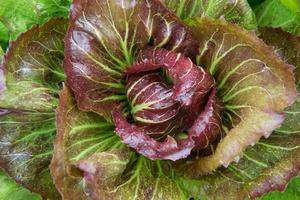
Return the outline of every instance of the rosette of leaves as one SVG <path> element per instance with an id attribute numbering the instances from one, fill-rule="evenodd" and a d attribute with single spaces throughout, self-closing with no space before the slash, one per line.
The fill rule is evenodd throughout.
<path id="1" fill-rule="evenodd" d="M 34 28 L 16 41 L 26 38 L 27 43 L 15 42 L 8 51 L 2 65 L 3 89 L 1 93 L 0 105 L 3 109 L 1 131 L 0 165 L 9 174 L 26 187 L 41 194 L 44 198 L 58 199 L 60 195 L 64 199 L 156 199 L 234 199 L 255 198 L 269 191 L 284 189 L 288 181 L 299 172 L 300 164 L 299 112 L 295 76 L 299 81 L 299 72 L 292 65 L 299 66 L 295 56 L 299 50 L 296 43 L 300 39 L 284 33 L 284 38 L 296 47 L 290 50 L 286 46 L 266 40 L 268 44 L 284 50 L 280 53 L 266 44 L 254 34 L 224 20 L 207 18 L 204 14 L 191 15 L 203 17 L 190 18 L 180 15 L 167 1 L 151 0 L 105 0 L 75 0 L 72 5 L 68 29 L 65 37 L 64 62 L 62 69 L 62 31 L 49 31 L 58 29 L 58 22 L 45 24 L 40 29 Z M 53 187 L 48 167 L 52 155 L 51 174 L 57 191 Z M 52 146 L 55 132 L 54 149 L 52 154 Z M 202 5 L 211 6 L 203 1 Z M 56 107 L 56 116 L 52 111 Z M 184 23 L 179 17 L 185 18 Z"/>

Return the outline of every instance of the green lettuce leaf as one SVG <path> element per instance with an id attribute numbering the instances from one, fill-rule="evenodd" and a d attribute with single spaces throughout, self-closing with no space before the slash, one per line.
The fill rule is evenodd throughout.
<path id="1" fill-rule="evenodd" d="M 60 18 L 58 18 L 50 21 L 41 27 L 36 26 L 24 33 L 20 35 L 16 41 L 12 42 L 4 58 L 2 66 L 0 66 L 0 108 L 12 109 L 31 110 L 45 112 L 51 111 L 57 106 L 57 100 L 55 95 L 59 89 L 61 83 L 65 78 L 62 66 L 63 58 L 63 42 L 67 21 Z"/>
<path id="2" fill-rule="evenodd" d="M 254 9 L 257 19 L 258 25 L 261 27 L 265 27 L 280 28 L 284 29 L 284 30 L 297 35 L 300 35 L 300 1 L 296 0 L 266 0 L 266 1 L 259 5 Z"/>
<path id="3" fill-rule="evenodd" d="M 68 17 L 69 7 L 71 0 L 20 0 L 16 1 L 12 0 L 0 0 L 0 45 L 5 49 L 7 45 L 9 40 L 14 40 L 21 33 L 29 29 L 32 25 L 37 24 L 41 24 L 45 22 L 50 18 L 55 16 Z"/>
<path id="4" fill-rule="evenodd" d="M 4 172 L 0 171 L 0 199 L 5 200 L 22 200 L 26 199 L 35 200 L 40 200 L 41 198 L 37 195 L 30 192 L 22 187 L 21 187 L 8 177 L 6 175 Z"/>
<path id="5" fill-rule="evenodd" d="M 0 141 L 1 145 L 0 150 L 0 167 L 4 170 L 19 183 L 33 191 L 39 193 L 45 197 L 58 198 L 58 195 L 53 184 L 49 169 L 49 165 L 52 155 L 52 144 L 56 129 L 55 126 L 54 113 L 32 113 L 16 112 L 2 111 L 7 113 L 1 113 L 0 134 Z"/>
<path id="6" fill-rule="evenodd" d="M 3 58 L 3 54 L 4 54 L 3 50 L 0 45 L 0 63 L 2 63 Z"/>
<path id="7" fill-rule="evenodd" d="M 49 165 L 52 157 L 53 143 L 56 131 L 54 109 L 57 102 L 57 92 L 61 88 L 61 83 L 64 79 L 64 75 L 62 67 L 63 55 L 63 40 L 66 27 L 66 20 L 59 18 L 53 19 L 41 26 L 36 26 L 19 36 L 15 42 L 13 42 L 5 55 L 0 69 L 0 112 L 0 167 L 20 184 L 29 189 L 40 194 L 43 198 L 58 199 L 59 195 L 53 183 L 50 173 Z"/>
<path id="8" fill-rule="evenodd" d="M 92 198 L 115 199 L 171 199 L 184 199 L 182 190 L 178 186 L 175 180 L 163 173 L 163 171 L 171 175 L 172 170 L 167 162 L 164 163 L 151 161 L 132 152 L 122 144 L 120 139 L 114 132 L 114 127 L 96 114 L 85 112 L 78 110 L 73 96 L 69 89 L 65 87 L 60 94 L 60 103 L 57 109 L 57 123 L 58 131 L 55 142 L 54 155 L 51 165 L 51 171 L 57 188 L 65 200 L 89 199 Z M 169 168 L 169 170 L 163 170 L 163 166 Z"/>
<path id="9" fill-rule="evenodd" d="M 235 0 L 231 1 L 227 0 L 164 0 L 162 1 L 178 15 L 183 20 L 187 19 L 191 17 L 200 16 L 204 16 L 208 17 L 217 18 L 225 17 L 226 20 L 231 22 L 236 23 L 243 27 L 247 29 L 256 29 L 257 25 L 255 16 L 251 8 L 246 0 Z"/>

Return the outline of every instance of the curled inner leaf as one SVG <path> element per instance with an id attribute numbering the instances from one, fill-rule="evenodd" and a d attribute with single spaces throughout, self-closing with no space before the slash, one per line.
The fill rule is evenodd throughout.
<path id="1" fill-rule="evenodd" d="M 161 76 L 157 73 L 150 73 L 146 74 L 139 74 L 128 77 L 127 90 L 127 96 L 129 101 L 131 105 L 131 113 L 136 123 L 145 128 L 149 134 L 153 135 L 157 135 L 157 137 L 160 137 L 174 131 L 180 122 L 176 122 L 176 117 L 180 110 L 180 103 L 172 98 L 173 92 L 171 88 L 163 81 Z"/>
<path id="2" fill-rule="evenodd" d="M 138 152 L 143 155 L 149 158 L 154 160 L 159 159 L 166 159 L 175 161 L 176 160 L 187 157 L 190 153 L 194 146 L 194 141 L 188 139 L 184 139 L 177 141 L 169 135 L 164 142 L 159 142 L 152 138 L 146 134 L 144 129 L 128 123 L 123 117 L 120 111 L 113 111 L 113 117 L 116 128 L 115 130 L 121 138 L 123 142 L 133 148 Z"/>
<path id="3" fill-rule="evenodd" d="M 128 99 L 131 105 L 131 113 L 135 124 L 130 124 L 122 115 L 120 111 L 114 111 L 113 116 L 116 131 L 123 141 L 138 152 L 151 159 L 165 159 L 176 160 L 187 157 L 193 148 L 204 148 L 216 139 L 220 132 L 222 107 L 216 93 L 216 88 L 212 89 L 214 85 L 214 81 L 211 75 L 200 67 L 196 66 L 191 60 L 181 54 L 162 49 L 148 48 L 141 52 L 140 58 L 136 63 L 131 66 L 127 67 L 126 74 L 128 76 L 127 91 Z M 168 85 L 157 71 L 161 68 L 165 70 L 167 74 L 172 80 L 173 86 Z M 177 141 L 172 137 L 175 133 L 188 131 L 188 136 Z M 156 138 L 163 140 L 162 142 L 154 139 L 152 135 L 161 136 Z M 156 130 L 152 127 L 156 126 Z"/>
<path id="4" fill-rule="evenodd" d="M 221 102 L 218 98 L 216 94 L 216 89 L 214 88 L 211 92 L 207 103 L 205 107 L 203 112 L 199 115 L 192 126 L 189 130 L 189 137 L 190 137 L 197 143 L 195 144 L 197 148 L 203 148 L 207 147 L 210 143 L 216 140 L 222 130 L 221 131 L 221 126 L 222 120 L 221 115 L 223 108 Z"/>

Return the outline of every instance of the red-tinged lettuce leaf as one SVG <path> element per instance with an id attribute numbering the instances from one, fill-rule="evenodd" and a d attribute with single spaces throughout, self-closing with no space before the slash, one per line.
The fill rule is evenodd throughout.
<path id="1" fill-rule="evenodd" d="M 48 112 L 53 110 L 57 104 L 57 98 L 55 95 L 59 89 L 61 83 L 65 77 L 62 66 L 63 58 L 63 39 L 65 34 L 66 24 L 66 19 L 56 18 L 58 19 L 53 19 L 41 26 L 36 26 L 19 36 L 16 41 L 12 42 L 7 52 L 4 57 L 3 63 L 0 67 L 0 107 L 8 109 L 20 109 L 22 110 Z"/>
<path id="2" fill-rule="evenodd" d="M 274 47 L 276 52 L 282 57 L 284 61 L 295 66 L 296 81 L 299 85 L 300 78 L 298 74 L 300 74 L 300 36 L 295 36 L 278 28 L 279 29 L 267 28 L 260 28 L 259 30 L 261 34 L 260 35 L 259 37 L 264 40 L 265 43 L 269 45 Z"/>
<path id="3" fill-rule="evenodd" d="M 217 92 L 215 88 L 213 88 L 213 89 L 209 95 L 208 99 L 203 111 L 201 113 L 194 122 L 193 124 L 188 131 L 189 135 L 189 137 L 193 139 L 194 140 L 196 144 L 195 145 L 197 149 L 203 149 L 207 147 L 213 142 L 217 139 L 221 137 L 220 136 L 222 132 L 222 113 L 223 109 L 222 104 L 220 100 L 217 96 Z"/>
<path id="4" fill-rule="evenodd" d="M 56 109 L 56 113 L 57 134 L 54 145 L 54 152 L 51 164 L 51 173 L 55 184 L 63 198 L 72 200 L 79 199 L 89 199 L 85 194 L 84 190 L 85 188 L 85 183 L 82 178 L 75 177 L 68 172 L 72 169 L 72 164 L 79 160 L 87 157 L 96 152 L 100 152 L 108 150 L 112 148 L 116 148 L 122 145 L 118 137 L 114 132 L 114 127 L 97 114 L 79 111 L 74 100 L 73 95 L 69 89 L 66 86 L 60 93 L 60 99 L 58 108 Z"/>
<path id="5" fill-rule="evenodd" d="M 203 16 L 215 18 L 220 18 L 225 17 L 226 20 L 231 22 L 236 23 L 243 27 L 247 29 L 256 29 L 257 25 L 255 15 L 252 10 L 247 1 L 248 0 L 164 0 L 162 1 L 182 19 L 187 19 L 191 17 L 199 16 Z"/>
<path id="6" fill-rule="evenodd" d="M 291 178 L 297 175 L 300 170 L 300 99 L 299 96 L 294 105 L 286 111 L 286 119 L 282 126 L 278 129 L 267 139 L 262 139 L 253 147 L 248 147 L 240 160 L 235 160 L 239 162 L 230 164 L 228 168 L 221 168 L 209 175 L 203 176 L 197 179 L 192 179 L 185 177 L 179 178 L 180 186 L 185 189 L 186 193 L 197 200 L 202 198 L 211 199 L 222 199 L 225 195 L 227 199 L 232 200 L 249 198 L 254 199 L 270 191 L 284 191 Z"/>
<path id="7" fill-rule="evenodd" d="M 262 136 L 269 137 L 273 130 L 279 127 L 284 119 L 283 110 L 294 103 L 297 94 L 295 84 L 295 80 L 293 72 L 293 67 L 283 62 L 274 52 L 272 48 L 266 45 L 253 34 L 248 32 L 237 26 L 223 21 L 204 18 L 196 18 L 190 20 L 188 23 L 200 43 L 199 56 L 197 57 L 198 65 L 203 66 L 214 75 L 217 85 L 219 98 L 221 97 L 225 109 L 223 117 L 224 121 L 223 129 L 226 133 L 225 137 L 221 139 L 212 155 L 200 158 L 190 165 L 187 171 L 190 175 L 195 176 L 211 172 L 223 165 L 226 167 L 233 161 L 241 156 L 243 151 L 250 145 L 257 143 Z"/>
<path id="8" fill-rule="evenodd" d="M 261 200 L 269 200 L 278 199 L 283 200 L 287 199 L 290 200 L 297 199 L 300 195 L 299 186 L 300 188 L 300 175 L 297 175 L 299 176 L 293 178 L 288 184 L 284 192 L 278 191 L 274 191 L 267 193 L 258 199 Z"/>
<path id="9" fill-rule="evenodd" d="M 56 132 L 55 121 L 55 117 L 54 113 L 22 112 L 13 112 L 6 110 L 1 110 L 0 119 L 0 168 L 4 169 L 5 171 L 19 183 L 32 191 L 39 193 L 45 198 L 58 199 L 59 195 L 54 186 L 50 173 L 49 166 L 52 155 L 53 145 L 52 143 Z"/>
<path id="10" fill-rule="evenodd" d="M 185 139 L 181 139 L 177 141 L 172 137 L 168 135 L 163 142 L 156 141 L 155 139 L 148 135 L 146 130 L 133 124 L 128 123 L 126 119 L 122 115 L 121 111 L 115 110 L 113 113 L 113 117 L 114 123 L 116 127 L 115 132 L 119 135 L 122 140 L 122 142 L 126 144 L 134 149 L 140 154 L 152 160 L 170 160 L 175 161 L 179 159 L 185 158 L 190 155 L 191 151 L 194 147 L 194 141 L 190 138 Z"/>
<path id="11" fill-rule="evenodd" d="M 196 48 L 196 42 L 192 40 L 191 35 L 183 23 L 158 0 L 142 0 L 138 1 L 127 0 L 123 1 L 113 0 L 104 1 L 94 0 L 75 0 L 72 5 L 69 28 L 65 42 L 65 70 L 67 74 L 68 83 L 74 92 L 80 109 L 88 111 L 94 111 L 109 119 L 111 116 L 111 110 L 126 99 L 124 87 L 122 80 L 122 72 L 126 66 L 133 63 L 135 57 L 139 50 L 149 44 L 158 47 L 162 47 L 188 55 L 194 55 Z"/>
<path id="12" fill-rule="evenodd" d="M 55 141 L 54 156 L 51 165 L 51 171 L 56 186 L 65 200 L 107 199 L 111 200 L 118 199 L 173 199 L 182 199 L 183 193 L 176 183 L 171 177 L 167 176 L 162 173 L 162 166 L 170 168 L 167 163 L 153 162 L 130 151 L 122 145 L 121 141 L 113 131 L 113 126 L 94 113 L 80 112 L 76 106 L 75 100 L 69 89 L 65 88 L 60 94 L 60 103 L 57 109 L 57 121 L 58 133 Z M 170 175 L 172 169 L 166 170 Z"/>
<path id="13" fill-rule="evenodd" d="M 136 199 L 141 200 L 177 200 L 188 199 L 183 192 L 175 180 L 174 175 L 171 175 L 173 171 L 167 164 L 159 161 L 153 162 L 141 156 L 133 159 L 131 157 L 132 164 L 130 164 L 129 155 L 121 151 L 114 151 L 112 152 L 104 152 L 99 154 L 95 154 L 88 158 L 77 162 L 76 165 L 83 173 L 87 184 L 86 192 L 96 200 Z"/>
<path id="14" fill-rule="evenodd" d="M 126 169 L 126 167 L 130 160 L 130 157 L 128 149 L 121 149 L 119 150 L 115 150 L 98 153 L 95 153 L 74 163 L 70 172 L 70 174 L 76 177 L 81 178 L 85 181 L 87 185 L 85 189 L 86 195 L 94 199 L 114 199 L 114 195 L 109 193 L 109 188 L 115 188 L 118 182 L 122 181 L 122 174 Z"/>
<path id="15" fill-rule="evenodd" d="M 129 76 L 127 81 L 126 88 L 126 92 L 130 106 L 131 114 L 134 119 L 135 124 L 145 129 L 151 137 L 161 138 L 176 131 L 176 127 L 180 127 L 180 122 L 178 122 L 178 115 L 180 108 L 179 102 L 173 99 L 173 92 L 170 86 L 167 84 L 165 82 L 158 72 L 154 73 L 138 74 Z"/>
<path id="16" fill-rule="evenodd" d="M 295 36 L 291 34 L 280 29 L 263 28 L 259 30 L 261 33 L 260 37 L 269 45 L 274 46 L 275 50 L 282 58 L 284 60 L 288 63 L 293 65 L 296 67 L 295 71 L 295 75 L 297 86 L 298 93 L 300 90 L 300 36 Z M 284 134 L 298 133 L 300 132 L 299 125 L 299 120 L 295 117 L 300 114 L 296 107 L 299 105 L 299 97 L 297 101 L 292 107 L 285 111 L 288 120 L 286 120 L 282 127 L 276 130 L 276 132 Z"/>
<path id="17" fill-rule="evenodd" d="M 147 48 L 140 53 L 140 58 L 137 62 L 132 65 L 127 67 L 126 71 L 126 75 L 130 75 L 143 72 L 147 72 L 161 68 L 165 70 L 172 81 L 173 86 L 172 89 L 172 98 L 180 103 L 180 109 L 184 111 L 183 114 L 179 113 L 181 116 L 184 125 L 183 130 L 190 127 L 193 123 L 202 110 L 205 104 L 206 104 L 207 96 L 211 90 L 215 83 L 213 77 L 207 72 L 200 67 L 195 65 L 190 58 L 186 57 L 179 53 L 171 52 L 165 49 L 160 48 L 156 49 L 151 48 Z M 144 102 L 139 104 L 140 107 L 147 107 Z"/>
<path id="18" fill-rule="evenodd" d="M 152 160 L 171 160 L 173 161 L 187 157 L 195 147 L 195 142 L 198 144 L 197 148 L 202 148 L 216 139 L 221 131 L 221 107 L 217 98 L 215 89 L 212 89 L 215 83 L 212 76 L 201 68 L 193 64 L 192 60 L 179 53 L 172 52 L 162 48 L 155 49 L 151 47 L 141 51 L 140 58 L 132 65 L 127 67 L 125 72 L 128 77 L 127 95 L 131 106 L 131 112 L 135 121 L 132 125 L 124 118 L 119 110 L 113 112 L 113 119 L 116 127 L 115 131 L 121 138 L 123 142 L 144 156 Z M 151 137 L 147 125 L 165 125 L 166 130 L 170 124 L 175 132 L 185 131 L 193 125 L 187 138 L 180 139 L 176 141 L 170 134 L 166 133 L 168 136 L 159 141 Z M 172 86 L 165 83 L 159 75 L 154 73 L 153 70 L 157 70 L 161 68 L 164 70 L 172 81 Z M 145 124 L 145 127 L 139 126 L 141 122 Z M 196 119 L 196 124 L 193 123 Z M 171 122 L 168 124 L 164 123 Z"/>

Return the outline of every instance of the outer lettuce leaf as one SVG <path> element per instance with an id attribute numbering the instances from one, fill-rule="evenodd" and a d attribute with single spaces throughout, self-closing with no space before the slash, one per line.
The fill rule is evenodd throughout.
<path id="1" fill-rule="evenodd" d="M 5 200 L 22 200 L 26 199 L 35 200 L 40 200 L 41 198 L 37 195 L 32 193 L 16 184 L 15 182 L 8 177 L 2 172 L 0 170 L 0 199 Z"/>
<path id="2" fill-rule="evenodd" d="M 243 27 L 247 29 L 256 29 L 257 25 L 255 16 L 251 8 L 246 0 L 163 0 L 167 6 L 173 10 L 181 19 L 187 19 L 191 17 L 200 16 L 204 16 L 208 17 L 217 18 L 225 17 L 225 19 L 231 22 L 236 23 Z"/>
<path id="3" fill-rule="evenodd" d="M 3 64 L 1 66 L 1 79 L 0 105 L 1 109 L 0 116 L 0 167 L 2 168 L 19 183 L 31 190 L 41 194 L 43 198 L 58 199 L 59 195 L 54 186 L 50 173 L 49 166 L 52 155 L 53 148 L 52 143 L 56 132 L 55 121 L 55 115 L 53 111 L 57 101 L 56 93 L 59 89 L 64 77 L 62 70 L 63 50 L 62 46 L 66 22 L 64 19 L 53 19 L 43 25 L 34 27 L 25 33 L 19 36 L 17 40 L 12 43 L 4 58 Z"/>
<path id="4" fill-rule="evenodd" d="M 297 35 L 300 35 L 300 2 L 297 0 L 267 0 L 261 4 L 254 9 L 257 19 L 258 25 L 261 27 L 265 27 L 280 28 L 284 29 L 284 30 Z"/>
<path id="5" fill-rule="evenodd" d="M 39 193 L 43 196 L 49 198 L 59 198 L 58 194 L 54 186 L 49 170 L 49 164 L 52 154 L 52 142 L 56 132 L 54 117 L 55 117 L 53 113 L 34 113 L 16 112 L 2 111 L 0 127 L 0 140 L 1 144 L 0 151 L 0 167 L 4 169 L 9 175 L 24 186 L 35 192 Z"/>
<path id="6" fill-rule="evenodd" d="M 297 84 L 299 85 L 300 77 L 300 36 L 295 36 L 280 29 L 266 28 L 262 28 L 258 30 L 261 32 L 259 33 L 261 33 L 259 37 L 264 40 L 265 43 L 274 47 L 276 52 L 283 58 L 283 60 L 295 66 L 296 67 L 295 71 Z"/>
<path id="7" fill-rule="evenodd" d="M 56 186 L 64 199 L 90 199 L 84 194 L 85 184 L 82 178 L 71 175 L 69 171 L 72 169 L 72 164 L 97 152 L 102 152 L 114 147 L 122 146 L 117 135 L 115 135 L 113 125 L 107 122 L 97 114 L 79 111 L 76 105 L 76 103 L 70 90 L 66 86 L 60 93 L 60 98 L 59 105 L 56 111 L 57 136 L 56 137 L 54 147 L 54 153 L 51 165 L 51 172 Z"/>
<path id="8" fill-rule="evenodd" d="M 225 108 L 224 118 L 226 119 L 223 126 L 226 136 L 219 142 L 217 147 L 213 154 L 199 159 L 189 167 L 189 173 L 195 176 L 213 171 L 218 167 L 222 165 L 226 167 L 233 161 L 240 157 L 247 146 L 256 144 L 262 136 L 267 138 L 274 129 L 278 128 L 284 119 L 282 111 L 294 102 L 297 94 L 296 91 L 293 69 L 290 65 L 286 64 L 274 53 L 272 49 L 266 45 L 254 35 L 236 26 L 223 21 L 204 18 L 196 18 L 188 22 L 196 37 L 199 39 L 200 43 L 199 55 L 197 59 L 199 65 L 207 68 L 215 77 L 220 97 L 222 97 Z"/>
<path id="9" fill-rule="evenodd" d="M 2 66 L 0 66 L 0 107 L 8 109 L 12 109 L 31 110 L 45 112 L 53 110 L 57 104 L 57 100 L 55 95 L 59 89 L 59 84 L 63 81 L 65 77 L 62 66 L 63 54 L 63 40 L 66 27 L 66 20 L 58 18 L 48 22 L 40 27 L 36 26 L 24 33 L 20 35 L 16 41 L 12 42 L 4 58 Z"/>
<path id="10" fill-rule="evenodd" d="M 159 0 L 153 0 L 149 1 L 145 0 L 137 1 L 127 0 L 123 1 L 113 0 L 104 1 L 94 0 L 75 0 L 72 6 L 70 24 L 66 40 L 66 49 L 65 70 L 67 74 L 69 85 L 75 93 L 79 108 L 84 110 L 97 112 L 108 119 L 111 117 L 111 110 L 124 101 L 126 97 L 122 81 L 122 72 L 127 65 L 132 64 L 137 52 L 148 44 L 151 44 L 157 47 L 162 47 L 188 55 L 194 55 L 196 48 L 196 43 L 191 38 L 191 34 L 175 15 L 165 8 Z"/>
<path id="11" fill-rule="evenodd" d="M 254 198 L 258 197 L 267 192 L 277 190 L 283 191 L 291 178 L 296 175 L 300 169 L 300 158 L 299 133 L 292 136 L 288 135 L 273 134 L 270 138 L 260 141 L 256 146 L 248 148 L 243 157 L 238 164 L 232 164 L 226 169 L 220 169 L 210 175 L 203 176 L 199 179 L 181 178 L 181 185 L 191 197 L 197 197 L 194 199 L 199 199 L 203 198 L 210 199 L 222 199 L 225 195 L 227 200 L 236 199 Z"/>
<path id="12" fill-rule="evenodd" d="M 77 107 L 73 96 L 68 88 L 65 88 L 60 94 L 60 103 L 57 112 L 57 119 L 58 133 L 56 138 L 54 155 L 51 166 L 52 173 L 56 186 L 65 200 L 90 199 L 90 198 L 99 199 L 176 199 L 185 199 L 182 192 L 175 181 L 162 174 L 162 164 L 159 162 L 152 162 L 140 156 L 136 155 L 124 146 L 113 131 L 113 126 L 95 114 L 79 111 Z M 168 167 L 167 162 L 164 166 Z"/>
<path id="13" fill-rule="evenodd" d="M 12 0 L 0 0 L 0 35 L 0 45 L 5 49 L 7 45 L 9 40 L 15 40 L 18 34 L 27 30 L 34 24 L 41 24 L 45 22 L 50 18 L 54 16 L 59 16 L 64 17 L 68 16 L 70 1 L 72 0 L 20 0 L 16 1 Z"/>
<path id="14" fill-rule="evenodd" d="M 119 199 L 129 199 L 148 200 L 152 199 L 159 200 L 177 200 L 188 199 L 183 193 L 181 189 L 177 184 L 175 180 L 170 178 L 164 174 L 162 165 L 158 160 L 157 163 L 150 161 L 143 157 L 139 157 L 134 163 L 133 169 L 127 172 L 125 170 L 125 166 L 128 162 L 120 152 L 113 153 L 109 152 L 96 155 L 85 160 L 80 161 L 76 164 L 84 173 L 85 180 L 87 181 L 87 191 L 93 198 L 98 200 L 103 199 L 108 199 L 112 200 Z"/>
<path id="15" fill-rule="evenodd" d="M 295 71 L 295 75 L 297 87 L 298 92 L 300 92 L 300 56 L 299 58 L 300 52 L 300 36 L 295 36 L 280 29 L 264 28 L 260 30 L 261 34 L 260 37 L 268 44 L 274 47 L 276 52 L 288 63 L 293 65 L 296 67 Z M 294 105 L 285 112 L 287 117 L 285 122 L 282 127 L 275 131 L 282 134 L 296 134 L 300 132 L 299 126 L 299 119 L 297 119 L 298 115 L 300 114 L 298 109 L 299 105 L 299 96 L 298 99 Z"/>

